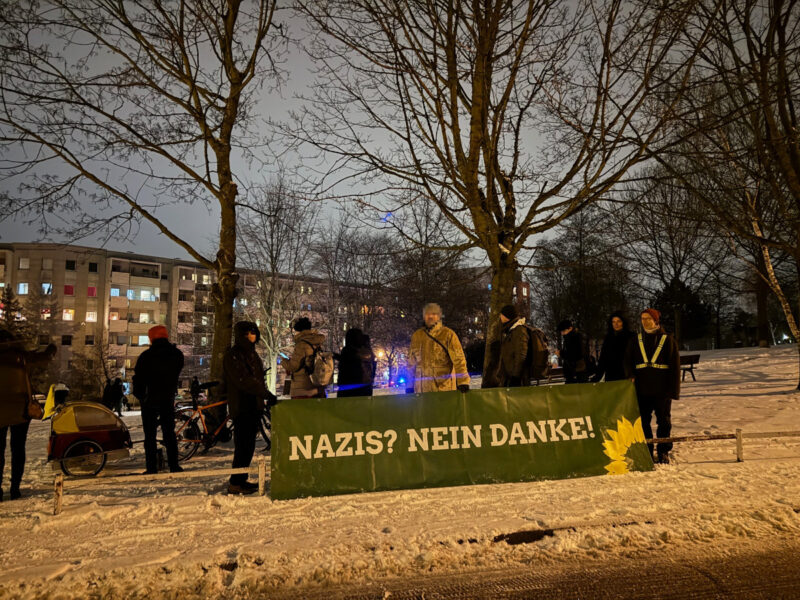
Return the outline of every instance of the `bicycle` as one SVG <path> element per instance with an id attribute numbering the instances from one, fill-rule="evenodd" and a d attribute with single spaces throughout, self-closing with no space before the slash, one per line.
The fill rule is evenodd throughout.
<path id="1" fill-rule="evenodd" d="M 230 440 L 232 435 L 232 420 L 227 416 L 212 432 L 209 428 L 209 421 L 204 413 L 227 404 L 226 399 L 205 405 L 199 405 L 199 394 L 192 394 L 192 408 L 187 407 L 177 410 L 175 418 L 176 423 L 175 432 L 178 444 L 178 461 L 185 461 L 192 457 L 203 443 L 205 453 L 219 441 L 224 443 Z M 269 404 L 265 408 L 259 418 L 259 432 L 266 445 L 265 451 L 269 451 L 271 447 L 271 417 Z M 200 386 L 202 391 L 218 385 L 218 382 L 207 382 Z"/>

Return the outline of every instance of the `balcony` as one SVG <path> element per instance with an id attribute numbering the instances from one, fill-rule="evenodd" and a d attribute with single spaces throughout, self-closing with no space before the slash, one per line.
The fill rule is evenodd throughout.
<path id="1" fill-rule="evenodd" d="M 177 323 L 177 333 L 193 333 L 194 329 L 194 323 Z"/>
<path id="2" fill-rule="evenodd" d="M 108 349 L 109 356 L 114 357 L 124 357 L 127 353 L 127 345 L 109 344 Z"/>
<path id="3" fill-rule="evenodd" d="M 181 290 L 194 290 L 195 288 L 195 282 L 191 280 L 179 280 L 178 285 L 178 289 Z"/>
<path id="4" fill-rule="evenodd" d="M 143 346 L 127 346 L 127 358 L 136 358 L 144 352 L 150 345 L 145 345 Z"/>
<path id="5" fill-rule="evenodd" d="M 110 308 L 123 308 L 128 309 L 128 300 L 126 296 L 111 296 L 110 299 Z"/>
<path id="6" fill-rule="evenodd" d="M 191 345 L 178 345 L 177 347 L 184 355 L 185 356 L 191 356 L 193 353 L 193 346 Z"/>
<path id="7" fill-rule="evenodd" d="M 154 275 L 150 277 L 141 274 L 135 275 L 137 276 L 131 275 L 130 278 L 130 286 L 143 286 L 152 287 L 159 279 L 158 275 Z"/>
<path id="8" fill-rule="evenodd" d="M 158 303 L 158 299 L 152 301 L 140 300 L 129 300 L 129 306 L 131 310 L 150 310 L 154 308 Z"/>
<path id="9" fill-rule="evenodd" d="M 128 327 L 128 320 L 113 320 L 109 322 L 108 330 L 112 333 L 119 333 L 127 331 Z"/>
<path id="10" fill-rule="evenodd" d="M 111 284 L 119 284 L 128 285 L 131 276 L 127 273 L 116 271 L 111 271 Z"/>
<path id="11" fill-rule="evenodd" d="M 178 301 L 177 312 L 184 312 L 191 313 L 195 311 L 195 307 L 192 301 Z"/>
<path id="12" fill-rule="evenodd" d="M 135 321 L 129 321 L 127 331 L 133 335 L 146 335 L 149 329 L 155 325 L 155 323 L 142 323 Z"/>

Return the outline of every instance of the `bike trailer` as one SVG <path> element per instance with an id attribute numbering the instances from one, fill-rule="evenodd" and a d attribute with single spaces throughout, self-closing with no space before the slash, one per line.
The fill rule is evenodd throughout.
<path id="1" fill-rule="evenodd" d="M 132 442 L 128 428 L 116 414 L 103 405 L 93 401 L 69 401 L 57 409 L 52 418 L 51 425 L 51 433 L 48 444 L 48 461 L 61 461 L 61 467 L 68 475 L 93 475 L 100 471 L 109 457 L 113 460 L 128 457 Z"/>

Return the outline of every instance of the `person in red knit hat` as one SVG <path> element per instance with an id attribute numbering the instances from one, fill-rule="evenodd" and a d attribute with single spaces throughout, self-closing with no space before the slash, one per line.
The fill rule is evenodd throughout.
<path id="1" fill-rule="evenodd" d="M 671 405 L 673 400 L 678 400 L 680 393 L 680 356 L 677 344 L 673 336 L 667 333 L 660 324 L 660 312 L 653 308 L 647 308 L 640 313 L 642 331 L 630 341 L 626 354 L 625 363 L 626 375 L 635 383 L 644 436 L 649 439 L 653 438 L 651 423 L 653 413 L 655 413 L 657 425 L 656 437 L 661 438 L 669 437 L 671 433 Z M 657 444 L 657 455 L 653 458 L 657 463 L 668 464 L 672 443 L 661 443 Z M 653 445 L 649 444 L 650 451 L 653 452 Z"/>
<path id="2" fill-rule="evenodd" d="M 145 438 L 146 474 L 157 473 L 158 469 L 157 452 L 157 428 L 161 426 L 163 442 L 166 449 L 168 466 L 171 472 L 179 472 L 183 470 L 178 463 L 177 441 L 174 429 L 174 402 L 178 386 L 180 373 L 184 365 L 184 354 L 173 344 L 169 343 L 167 327 L 161 325 L 157 325 L 147 330 L 151 345 L 138 358 L 133 379 L 133 392 L 141 404 L 141 416 Z"/>

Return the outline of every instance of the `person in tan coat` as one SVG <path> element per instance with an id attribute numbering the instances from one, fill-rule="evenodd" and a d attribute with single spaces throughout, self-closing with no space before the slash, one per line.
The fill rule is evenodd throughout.
<path id="1" fill-rule="evenodd" d="M 441 321 L 442 311 L 437 304 L 429 303 L 423 308 L 424 327 L 418 330 L 412 335 L 407 364 L 408 379 L 406 393 L 419 393 L 457 390 L 466 393 L 469 389 L 470 378 L 467 369 L 465 356 L 459 340 L 454 331 L 442 325 Z"/>
<path id="2" fill-rule="evenodd" d="M 294 334 L 295 347 L 289 360 L 282 363 L 287 373 L 291 377 L 290 398 L 325 398 L 325 387 L 315 386 L 310 380 L 312 359 L 315 350 L 320 349 L 325 340 L 325 336 L 312 328 L 310 320 L 303 316 L 294 324 L 295 336 Z"/>

